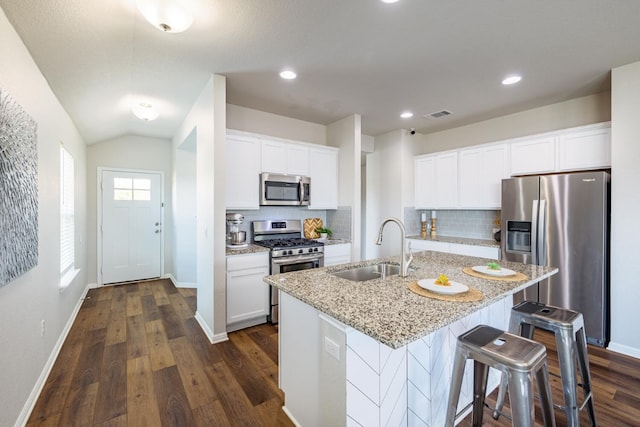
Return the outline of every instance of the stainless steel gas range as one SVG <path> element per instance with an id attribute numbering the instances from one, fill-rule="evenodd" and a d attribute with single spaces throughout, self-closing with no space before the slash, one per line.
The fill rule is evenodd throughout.
<path id="1" fill-rule="evenodd" d="M 270 274 L 276 274 L 321 267 L 324 266 L 324 243 L 303 238 L 302 220 L 267 220 L 252 222 L 253 239 L 254 243 L 270 249 Z M 278 323 L 278 290 L 271 286 L 270 295 L 270 312 L 268 320 L 274 324 Z"/>

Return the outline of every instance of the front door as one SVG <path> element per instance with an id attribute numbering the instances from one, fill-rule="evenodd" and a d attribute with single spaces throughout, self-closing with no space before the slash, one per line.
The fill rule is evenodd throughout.
<path id="1" fill-rule="evenodd" d="M 99 229 L 101 239 L 101 264 L 99 274 L 104 284 L 161 277 L 162 240 L 162 174 L 155 173 L 103 170 L 101 176 L 101 223 Z"/>

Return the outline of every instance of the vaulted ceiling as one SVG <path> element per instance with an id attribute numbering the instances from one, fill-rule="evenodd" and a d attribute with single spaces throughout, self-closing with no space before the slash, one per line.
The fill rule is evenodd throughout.
<path id="1" fill-rule="evenodd" d="M 375 135 L 399 128 L 413 128 L 424 134 L 610 89 L 610 69 L 640 60 L 640 0 L 541 0 L 531 1 L 481 0 L 402 0 L 392 5 L 376 0 L 184 0 L 194 12 L 194 25 L 184 33 L 166 34 L 148 24 L 130 0 L 0 0 L 0 6 L 16 29 L 53 90 L 89 144 L 129 134 L 171 138 L 212 73 L 226 75 L 228 103 L 326 125 L 353 113 L 362 114 L 362 133 Z M 131 104 L 141 98 L 156 105 L 161 116 L 153 122 L 143 122 L 131 115 Z M 291 82 L 280 79 L 277 72 L 286 67 L 294 68 L 299 77 Z M 524 76 L 518 85 L 502 86 L 501 79 L 512 72 Z M 454 113 L 438 120 L 422 116 L 445 109 Z M 415 113 L 412 119 L 401 119 L 399 114 L 407 109 Z"/>

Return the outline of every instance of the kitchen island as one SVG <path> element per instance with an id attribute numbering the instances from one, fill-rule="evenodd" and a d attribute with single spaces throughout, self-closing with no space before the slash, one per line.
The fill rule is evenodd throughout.
<path id="1" fill-rule="evenodd" d="M 384 279 L 356 282 L 336 277 L 332 273 L 355 267 L 385 262 L 398 262 L 397 258 L 380 259 L 331 267 L 267 276 L 264 281 L 280 289 L 279 362 L 280 386 L 286 395 L 284 409 L 298 425 L 412 425 L 439 426 L 444 424 L 451 372 L 452 359 L 456 336 L 478 324 L 487 324 L 503 329 L 507 327 L 513 293 L 532 285 L 556 273 L 558 269 L 504 262 L 502 266 L 528 276 L 516 282 L 485 280 L 465 274 L 462 268 L 487 264 L 487 259 L 427 251 L 415 254 L 409 277 L 388 276 Z M 409 284 L 420 279 L 434 278 L 443 273 L 452 280 L 479 289 L 485 298 L 474 302 L 457 302 L 437 300 L 418 295 L 408 289 Z M 466 374 L 459 409 L 471 401 L 471 376 Z M 489 385 L 497 386 L 498 376 L 493 372 Z"/>

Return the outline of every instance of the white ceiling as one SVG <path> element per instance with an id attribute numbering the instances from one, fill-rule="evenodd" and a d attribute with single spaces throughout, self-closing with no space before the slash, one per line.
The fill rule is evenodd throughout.
<path id="1" fill-rule="evenodd" d="M 421 133 L 433 132 L 602 91 L 610 88 L 610 69 L 640 60 L 640 0 L 403 0 L 393 5 L 374 0 L 186 0 L 196 12 L 193 27 L 181 34 L 165 34 L 149 25 L 135 8 L 135 0 L 0 0 L 1 7 L 23 40 L 57 96 L 89 144 L 128 134 L 171 138 L 212 73 L 226 75 L 228 103 L 326 125 L 353 113 L 362 114 L 362 132 L 373 136 L 398 128 L 414 128 Z M 159 108 L 161 115 L 155 122 L 141 122 L 129 112 L 132 100 L 148 99 Z M 501 86 L 501 78 L 514 72 L 523 74 L 523 82 L 514 86 Z M 282 81 L 277 73 L 287 65 L 299 73 L 295 81 Z M 423 115 L 445 109 L 455 114 L 438 120 L 425 119 Z M 398 117 L 403 110 L 412 110 L 416 115 L 407 121 Z"/>

